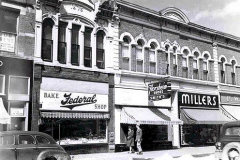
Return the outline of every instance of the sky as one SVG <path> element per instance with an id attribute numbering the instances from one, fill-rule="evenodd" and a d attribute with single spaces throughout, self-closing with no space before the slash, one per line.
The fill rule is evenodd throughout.
<path id="1" fill-rule="evenodd" d="M 132 3 L 137 4 L 144 7 L 157 11 L 159 11 L 168 7 L 175 7 L 181 10 L 188 18 L 190 22 L 209 28 L 226 33 L 239 37 L 240 37 L 240 0 L 124 0 Z"/>

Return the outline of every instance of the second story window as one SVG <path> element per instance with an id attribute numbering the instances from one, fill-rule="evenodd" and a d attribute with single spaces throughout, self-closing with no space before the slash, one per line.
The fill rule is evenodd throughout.
<path id="1" fill-rule="evenodd" d="M 224 64 L 225 66 L 224 62 L 225 64 L 225 59 L 223 58 L 221 58 L 220 63 L 220 81 L 221 83 L 225 83 L 225 69 Z"/>
<path id="2" fill-rule="evenodd" d="M 0 21 L 1 19 L 0 26 L 0 50 L 3 51 L 11 52 L 15 52 L 15 45 L 17 33 L 17 19 L 19 15 L 19 12 L 14 10 L 10 10 L 12 11 L 6 9 L 0 8 Z"/>
<path id="3" fill-rule="evenodd" d="M 193 79 L 198 79 L 198 63 L 199 53 L 198 52 L 194 52 L 193 61 Z"/>
<path id="4" fill-rule="evenodd" d="M 91 37 L 92 29 L 90 28 L 85 28 L 84 37 L 84 66 L 87 67 L 92 67 L 92 54 L 91 41 Z"/>
<path id="5" fill-rule="evenodd" d="M 149 56 L 150 67 L 150 71 L 148 72 L 152 73 L 156 73 L 156 56 L 155 52 L 156 48 L 156 44 L 152 42 L 150 45 Z"/>
<path id="6" fill-rule="evenodd" d="M 173 47 L 173 76 L 177 76 L 177 47 Z"/>
<path id="7" fill-rule="evenodd" d="M 98 68 L 103 69 L 105 68 L 105 62 L 104 64 L 105 60 L 105 56 L 104 43 L 104 39 L 105 33 L 103 31 L 99 31 L 97 34 L 97 51 L 96 60 L 96 64 Z"/>
<path id="8" fill-rule="evenodd" d="M 59 38 L 58 43 L 58 59 L 59 63 L 64 64 L 66 63 L 66 52 L 67 54 L 66 45 L 66 31 L 67 23 L 60 22 L 59 25 L 59 33 L 58 40 Z"/>
<path id="9" fill-rule="evenodd" d="M 52 19 L 48 18 L 47 18 L 43 21 L 42 30 L 42 58 L 44 61 L 48 61 L 52 62 L 53 50 L 53 39 L 52 35 L 53 27 L 54 23 Z"/>
<path id="10" fill-rule="evenodd" d="M 234 60 L 232 60 L 231 65 L 231 74 L 232 84 L 235 85 L 236 85 L 236 81 L 235 70 L 236 61 Z"/>
<path id="11" fill-rule="evenodd" d="M 208 79 L 208 61 L 209 57 L 206 53 L 204 56 L 203 65 L 203 80 L 207 81 Z"/>
<path id="12" fill-rule="evenodd" d="M 71 44 L 71 64 L 74 65 L 79 65 L 79 54 L 80 50 L 79 39 L 79 34 L 80 26 L 76 25 L 72 25 L 72 29 Z"/>
<path id="13" fill-rule="evenodd" d="M 128 36 L 124 36 L 126 37 L 123 37 L 122 50 L 122 69 L 125 70 L 130 70 L 129 58 L 130 56 L 130 45 L 131 41 L 129 37 Z"/>
<path id="14" fill-rule="evenodd" d="M 136 48 L 136 52 L 137 66 L 137 72 L 143 72 L 143 48 L 144 42 L 142 40 L 138 40 L 137 43 L 138 44 Z"/>
<path id="15" fill-rule="evenodd" d="M 182 74 L 183 78 L 188 78 L 188 58 L 189 52 L 186 48 L 183 52 L 182 65 Z"/>

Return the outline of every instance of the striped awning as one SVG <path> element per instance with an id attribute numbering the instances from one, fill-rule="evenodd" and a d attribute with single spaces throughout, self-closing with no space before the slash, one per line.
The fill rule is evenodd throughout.
<path id="1" fill-rule="evenodd" d="M 108 113 L 82 113 L 66 112 L 43 112 L 43 110 L 41 113 L 41 117 L 44 118 L 74 118 L 78 119 L 76 118 L 91 119 L 108 119 L 110 118 L 110 114 Z"/>
<path id="2" fill-rule="evenodd" d="M 195 109 L 189 109 L 183 108 L 185 109 L 181 109 L 181 120 L 183 120 L 184 124 L 222 124 L 227 122 L 232 121 L 232 120 L 223 114 L 222 114 L 220 110 L 213 110 Z"/>
<path id="3" fill-rule="evenodd" d="M 166 115 L 160 110 L 156 108 L 148 108 L 130 107 L 123 107 L 121 113 L 121 123 L 130 124 L 135 124 L 140 123 L 140 124 L 159 125 L 167 125 L 180 124 L 184 123 L 180 120 L 172 121 L 170 117 Z"/>

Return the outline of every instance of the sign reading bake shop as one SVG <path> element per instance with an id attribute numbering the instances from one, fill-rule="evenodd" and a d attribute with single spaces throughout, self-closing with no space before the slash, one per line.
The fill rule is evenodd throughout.
<path id="1" fill-rule="evenodd" d="M 183 92 L 179 92 L 179 104 L 180 106 L 184 106 L 201 107 L 218 108 L 218 96 L 216 95 L 199 94 L 187 93 Z"/>
<path id="2" fill-rule="evenodd" d="M 54 91 L 45 91 L 41 90 L 40 95 L 40 101 L 42 105 L 42 109 L 47 110 L 63 110 L 82 111 L 88 111 L 107 112 L 108 110 L 108 95 L 95 94 L 83 93 L 62 92 Z"/>

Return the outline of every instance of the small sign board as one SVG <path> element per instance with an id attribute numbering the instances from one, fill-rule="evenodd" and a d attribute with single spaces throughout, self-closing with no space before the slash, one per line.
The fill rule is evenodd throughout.
<path id="1" fill-rule="evenodd" d="M 171 98 L 171 82 L 169 81 L 163 81 L 165 82 L 160 82 L 152 83 L 148 85 L 148 99 L 151 101 L 157 101 L 159 100 Z"/>
<path id="2" fill-rule="evenodd" d="M 24 116 L 24 112 L 23 108 L 11 108 L 11 116 Z"/>

